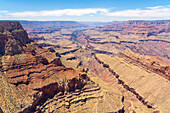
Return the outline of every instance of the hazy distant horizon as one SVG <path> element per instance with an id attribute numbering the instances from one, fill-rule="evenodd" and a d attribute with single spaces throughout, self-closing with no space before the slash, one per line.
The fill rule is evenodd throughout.
<path id="1" fill-rule="evenodd" d="M 67 20 L 46 20 L 48 21 L 44 20 L 0 20 L 1 21 L 22 21 L 35 22 L 73 22 L 86 23 L 103 23 L 116 22 L 121 22 L 134 21 L 160 21 L 158 20 L 142 20 L 138 19 L 140 20 L 132 20 L 118 21 L 120 20 L 114 21 L 105 21 L 107 22 L 103 21 L 81 21 Z M 167 20 L 163 19 L 161 20 L 170 21 L 170 19 L 165 19 Z"/>

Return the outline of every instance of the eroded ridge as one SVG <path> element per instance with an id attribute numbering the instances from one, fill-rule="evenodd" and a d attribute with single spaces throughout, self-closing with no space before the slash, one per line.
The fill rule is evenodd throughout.
<path id="1" fill-rule="evenodd" d="M 84 70 L 85 69 L 79 68 L 76 69 L 65 67 L 60 59 L 61 55 L 54 50 L 50 49 L 46 49 L 29 39 L 26 32 L 18 22 L 9 21 L 7 22 L 0 22 L 0 44 L 3 48 L 0 48 L 0 86 L 0 105 L 3 112 L 7 113 L 11 113 L 15 112 L 22 113 L 33 112 L 37 113 L 42 112 L 96 112 L 100 113 L 107 112 L 124 112 L 124 107 L 122 101 L 123 96 L 118 92 L 110 90 L 103 90 L 101 86 L 92 81 Z M 111 104 L 114 103 L 114 105 Z"/>
<path id="2" fill-rule="evenodd" d="M 103 55 L 99 54 L 95 55 L 95 59 L 106 68 L 108 68 L 111 73 L 117 78 L 119 84 L 120 84 L 126 89 L 134 94 L 135 94 L 139 101 L 140 101 L 149 108 L 157 109 L 161 111 L 167 112 L 168 110 L 169 109 L 164 106 L 168 106 L 169 100 L 168 101 L 169 95 L 169 91 L 167 92 L 169 85 L 170 87 L 169 80 L 167 80 L 166 75 L 169 76 L 169 65 L 167 64 L 161 64 L 162 62 L 155 59 L 149 60 L 149 58 L 145 58 L 145 56 L 141 56 L 138 54 L 133 53 L 129 51 L 126 51 L 121 53 L 114 57 L 111 57 L 107 55 Z M 163 66 L 167 67 L 165 70 L 161 71 L 154 71 L 157 70 L 162 69 Z M 157 64 L 157 66 L 152 66 L 153 62 Z M 142 60 L 143 64 L 140 64 Z M 133 57 L 131 58 L 129 60 L 129 57 Z M 138 55 L 135 57 L 133 56 Z M 159 64 L 159 68 L 158 66 L 158 63 Z"/>

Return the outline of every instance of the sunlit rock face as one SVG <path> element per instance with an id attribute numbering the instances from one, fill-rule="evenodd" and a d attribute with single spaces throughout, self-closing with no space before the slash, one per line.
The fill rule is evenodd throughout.
<path id="1" fill-rule="evenodd" d="M 40 52 L 47 60 L 49 64 L 58 64 L 76 69 L 80 67 L 85 67 L 80 71 L 86 72 L 87 77 L 94 83 L 89 82 L 81 88 L 81 93 L 78 94 L 78 98 L 76 100 L 78 88 L 74 93 L 74 82 L 78 80 L 71 80 L 70 87 L 71 85 L 71 92 L 65 91 L 61 96 L 61 104 L 56 104 L 55 100 L 60 99 L 60 96 L 54 97 L 52 95 L 45 105 L 43 101 L 41 105 L 35 104 L 35 108 L 44 111 L 47 109 L 53 112 L 61 111 L 70 112 L 74 111 L 91 112 L 141 112 L 145 113 L 162 112 L 169 112 L 169 91 L 167 91 L 169 86 L 169 70 L 170 46 L 169 21 L 137 21 L 119 22 L 109 26 L 102 26 L 91 29 L 84 28 L 85 30 L 65 28 L 66 27 L 50 32 L 42 32 L 42 31 L 51 27 L 44 26 L 40 31 L 32 32 L 33 28 L 29 27 L 29 36 L 44 47 L 48 49 L 47 52 Z M 36 88 L 36 91 L 43 91 L 53 95 L 49 87 L 45 87 L 41 88 Z M 52 52 L 60 59 L 54 59 L 53 55 L 48 52 Z M 53 84 L 51 84 L 52 89 L 56 89 L 59 87 Z M 60 107 L 53 106 L 53 102 Z M 66 95 L 71 93 L 71 96 Z M 61 88 L 62 91 L 65 88 Z"/>
<path id="2" fill-rule="evenodd" d="M 0 22 L 0 49 L 1 47 L 0 51 L 0 55 L 12 55 L 17 54 L 24 53 L 24 50 L 22 46 L 26 46 L 24 45 L 28 43 L 30 42 L 32 41 L 28 38 L 26 31 L 22 28 L 22 27 L 19 22 L 12 21 L 8 22 L 10 21 L 2 21 L 4 22 Z"/>
<path id="3" fill-rule="evenodd" d="M 124 111 L 124 107 L 122 101 L 123 96 L 121 94 L 118 90 L 111 90 L 108 86 L 103 85 L 106 84 L 101 82 L 99 83 L 106 87 L 104 91 L 99 84 L 97 84 L 91 80 L 86 72 L 81 68 L 74 69 L 65 67 L 60 59 L 61 55 L 53 50 L 45 49 L 40 45 L 34 42 L 28 38 L 27 34 L 22 27 L 19 22 L 7 21 L 9 22 L 3 21 L 5 22 L 0 22 L 0 55 L 1 53 L 0 60 L 0 101 L 1 101 L 0 105 L 3 112 L 8 113 L 18 112 L 20 113 L 35 112 L 39 113 L 40 112 L 96 112 L 120 112 Z M 114 107 L 109 105 L 114 104 Z M 98 104 L 98 106 L 95 105 Z"/>

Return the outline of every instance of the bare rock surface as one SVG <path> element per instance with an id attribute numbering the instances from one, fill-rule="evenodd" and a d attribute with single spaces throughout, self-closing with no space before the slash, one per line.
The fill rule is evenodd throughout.
<path id="1" fill-rule="evenodd" d="M 169 92 L 170 92 L 168 87 L 170 87 L 169 78 L 170 75 L 169 70 L 169 65 L 160 61 L 159 61 L 155 58 L 149 56 L 145 56 L 133 53 L 134 52 L 129 51 L 125 51 L 113 57 L 111 57 L 106 55 L 98 54 L 95 56 L 96 60 L 100 63 L 105 67 L 109 69 L 110 72 L 114 73 L 115 78 L 116 77 L 118 81 L 123 87 L 131 92 L 136 95 L 136 96 L 143 104 L 148 106 L 148 108 L 153 108 L 161 112 L 168 112 L 169 110 L 168 106 L 170 102 L 169 97 Z M 166 67 L 166 69 L 163 68 Z M 153 64 L 156 63 L 155 65 Z"/>
<path id="2" fill-rule="evenodd" d="M 64 63 L 60 60 L 60 54 L 54 51 L 52 52 L 44 48 L 40 45 L 31 41 L 28 37 L 26 33 L 18 22 L 0 22 L 1 29 L 0 38 L 1 47 L 0 49 L 1 53 L 0 62 L 0 102 L 1 100 L 0 106 L 3 112 L 8 113 L 19 112 L 17 113 L 44 112 L 97 112 L 101 113 L 106 112 L 124 112 L 124 107 L 122 101 L 123 97 L 119 91 L 110 90 L 108 87 L 102 87 L 91 80 L 88 76 L 84 69 L 80 68 L 75 69 L 68 67 L 66 67 L 62 64 L 68 64 Z M 67 60 L 71 60 L 75 58 L 68 57 Z"/>

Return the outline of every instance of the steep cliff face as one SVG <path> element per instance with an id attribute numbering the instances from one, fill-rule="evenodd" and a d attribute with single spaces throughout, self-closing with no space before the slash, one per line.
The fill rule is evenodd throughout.
<path id="1" fill-rule="evenodd" d="M 12 21 L 8 22 L 10 21 L 4 21 L 0 22 L 0 47 L 1 47 L 0 51 L 0 55 L 12 55 L 17 54 L 24 53 L 24 50 L 22 46 L 23 46 L 27 43 L 31 42 L 31 41 L 28 37 L 26 32 L 22 27 L 19 22 Z"/>
<path id="2" fill-rule="evenodd" d="M 1 21 L 0 24 L 0 32 L 4 32 L 7 31 L 12 32 L 14 30 L 18 29 L 22 29 L 22 27 L 20 23 L 16 21 Z"/>
<path id="3" fill-rule="evenodd" d="M 85 30 L 80 30 L 62 29 L 51 33 L 48 28 L 46 33 L 36 30 L 36 32 L 32 32 L 34 28 L 29 26 L 30 35 L 36 35 L 40 37 L 45 37 L 38 42 L 44 47 L 48 48 L 47 51 L 37 44 L 29 44 L 24 49 L 26 54 L 28 54 L 30 50 L 33 56 L 28 57 L 36 60 L 39 59 L 38 65 L 33 63 L 36 67 L 28 69 L 30 73 L 24 72 L 24 74 L 20 71 L 16 77 L 12 76 L 7 72 L 11 78 L 9 78 L 8 82 L 19 87 L 28 86 L 28 88 L 36 88 L 32 91 L 39 91 L 33 96 L 40 99 L 36 99 L 31 106 L 24 107 L 21 111 L 48 112 L 96 112 L 100 113 L 111 112 L 122 112 L 151 113 L 168 112 L 169 100 L 169 65 L 160 61 L 169 62 L 170 56 L 169 25 L 169 21 L 131 21 L 124 23 L 120 23 L 108 26 Z M 75 89 L 70 87 L 69 82 L 62 82 L 67 88 L 63 87 L 61 91 L 58 85 L 58 81 L 50 82 L 44 86 L 45 85 L 37 85 L 40 77 L 44 77 L 42 83 L 48 79 L 51 81 L 51 75 L 60 80 L 60 71 L 56 71 L 57 75 L 52 75 L 54 69 L 53 66 L 54 64 L 67 66 L 75 69 L 79 67 L 85 67 L 85 69 L 78 69 L 79 74 L 75 78 L 67 80 L 68 76 L 63 80 L 71 81 L 71 85 L 77 81 L 85 81 L 83 87 Z M 67 69 L 66 72 L 61 71 L 61 73 L 71 73 L 74 71 L 69 68 L 60 67 L 60 69 Z M 23 84 L 20 78 L 23 74 Z M 86 75 L 88 79 L 84 79 L 83 75 Z M 42 71 L 37 69 L 42 66 Z M 73 86 L 77 87 L 77 82 Z M 127 49 L 132 51 L 123 51 Z M 21 64 L 30 64 L 25 62 Z M 55 67 L 59 69 L 59 65 Z M 46 30 L 46 27 L 41 27 Z M 71 30 L 74 33 L 70 33 Z M 150 56 L 144 56 L 146 55 L 152 55 Z M 17 66 L 15 62 L 13 64 Z M 16 71 L 10 71 L 13 73 Z M 49 69 L 50 73 L 47 72 Z M 54 92 L 51 90 L 54 89 Z M 53 52 L 53 54 L 49 52 Z"/>
<path id="4" fill-rule="evenodd" d="M 62 63 L 60 59 L 60 55 L 54 51 L 50 52 L 49 50 L 45 49 L 40 45 L 33 42 L 29 39 L 26 33 L 18 22 L 1 22 L 0 44 L 1 48 L 0 49 L 1 54 L 0 59 L 0 106 L 3 112 L 7 113 L 20 112 L 18 113 L 43 112 L 102 112 L 123 112 L 124 110 L 122 99 L 123 97 L 119 91 L 112 90 L 103 86 L 104 90 L 97 84 L 90 79 L 84 71 L 84 69 L 79 68 L 75 70 L 75 69 L 65 67 Z M 114 105 L 111 104 L 114 103 Z"/>
<path id="5" fill-rule="evenodd" d="M 123 52 L 118 54 L 119 57 L 121 57 L 125 59 L 131 63 L 132 63 L 139 66 L 158 74 L 167 79 L 170 80 L 170 68 L 169 64 L 167 64 L 161 61 L 155 57 L 142 55 L 135 53 L 131 51 L 125 51 Z"/>
<path id="6" fill-rule="evenodd" d="M 112 31 L 101 31 L 96 28 L 96 29 L 91 30 L 87 30 L 83 32 L 86 37 L 80 37 L 87 41 L 86 47 L 87 48 L 92 49 L 97 52 L 99 53 L 110 54 L 116 54 L 123 51 L 127 49 L 127 48 L 136 53 L 138 53 L 144 55 L 155 56 L 159 56 L 168 59 L 170 59 L 170 48 L 169 33 L 160 33 L 156 36 L 147 37 L 138 35 L 136 34 L 121 34 L 120 32 Z M 151 31 L 146 29 L 145 29 L 147 31 Z M 118 37 L 120 38 L 116 38 L 116 36 Z M 156 26 L 158 25 L 153 24 Z M 81 38 L 76 38 L 79 39 Z M 165 59 L 164 61 L 166 61 Z M 168 64 L 168 61 L 167 62 Z"/>
<path id="7" fill-rule="evenodd" d="M 114 79 L 106 80 L 106 82 L 113 83 L 114 83 L 115 79 L 118 81 L 119 85 L 120 84 L 126 89 L 135 95 L 138 100 L 142 103 L 149 108 L 155 109 L 156 110 L 160 112 L 168 112 L 170 108 L 166 107 L 169 106 L 170 101 L 169 100 L 169 90 L 170 84 L 169 80 L 170 72 L 169 65 L 160 61 L 159 60 L 155 58 L 150 56 L 146 56 L 134 53 L 130 51 L 125 51 L 121 53 L 120 53 L 114 57 L 111 57 L 107 55 L 97 54 L 95 57 L 98 63 L 99 63 L 112 74 L 110 77 L 112 76 Z M 107 77 L 103 77 L 104 81 L 108 76 L 106 75 Z"/>
<path id="8" fill-rule="evenodd" d="M 128 21 L 123 24 L 116 23 L 112 25 L 103 27 L 101 30 L 108 31 L 114 31 L 119 32 L 123 34 L 132 34 L 144 36 L 148 37 L 150 36 L 154 36 L 160 33 L 164 32 L 168 33 L 170 30 L 170 23 L 169 25 L 170 21 L 168 20 L 158 20 L 152 21 L 136 20 L 131 20 L 129 21 Z"/>

